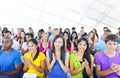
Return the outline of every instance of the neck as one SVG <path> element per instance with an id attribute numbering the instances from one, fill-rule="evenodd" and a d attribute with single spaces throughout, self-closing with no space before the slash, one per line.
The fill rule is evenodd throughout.
<path id="1" fill-rule="evenodd" d="M 7 54 L 13 49 L 11 48 L 7 49 L 9 50 L 5 50 L 5 54 Z"/>
<path id="2" fill-rule="evenodd" d="M 77 53 L 78 55 L 83 57 L 84 52 L 83 51 L 79 51 L 79 49 Z"/>
<path id="3" fill-rule="evenodd" d="M 61 50 L 59 49 L 55 49 L 55 54 L 58 53 L 60 53 Z"/>
<path id="4" fill-rule="evenodd" d="M 47 40 L 43 40 L 44 44 L 45 43 L 49 42 Z"/>
<path id="5" fill-rule="evenodd" d="M 33 52 L 32 53 L 33 58 L 36 54 L 37 52 L 37 50 Z"/>
<path id="6" fill-rule="evenodd" d="M 116 52 L 116 51 L 105 50 L 105 54 L 106 54 L 110 57 L 111 57 L 115 56 Z"/>

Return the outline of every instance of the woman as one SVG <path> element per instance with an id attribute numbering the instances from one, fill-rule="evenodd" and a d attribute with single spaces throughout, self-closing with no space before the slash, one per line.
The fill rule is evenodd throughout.
<path id="1" fill-rule="evenodd" d="M 74 31 L 73 30 L 71 40 L 74 46 L 74 51 L 76 51 L 77 45 L 77 40 L 78 38 L 77 33 L 78 32 Z"/>
<path id="2" fill-rule="evenodd" d="M 63 34 L 65 43 L 65 47 L 66 51 L 70 53 L 71 54 L 74 50 L 74 46 L 72 42 L 70 41 L 69 34 L 68 32 L 64 32 Z"/>
<path id="3" fill-rule="evenodd" d="M 69 53 L 65 51 L 65 47 L 64 40 L 62 35 L 56 35 L 53 41 L 52 48 L 52 49 L 47 52 L 47 64 L 49 72 L 48 76 L 46 77 L 49 78 L 67 78 L 68 65 L 69 61 Z"/>
<path id="4" fill-rule="evenodd" d="M 39 46 L 40 46 L 39 49 L 41 53 L 42 51 L 45 55 L 46 56 L 47 49 L 48 51 L 50 49 L 50 45 L 51 45 L 49 41 L 48 40 L 48 33 L 43 33 L 42 36 L 42 41 L 41 39 Z"/>
<path id="5" fill-rule="evenodd" d="M 25 32 L 23 31 L 20 32 L 20 36 L 18 40 L 18 41 L 20 45 L 20 50 L 22 47 L 22 45 L 25 41 L 26 43 Z"/>
<path id="6" fill-rule="evenodd" d="M 40 78 L 44 78 L 44 74 L 45 62 L 44 64 L 45 57 L 43 53 L 39 52 L 39 49 L 37 41 L 34 39 L 30 39 L 28 42 L 28 48 L 30 52 L 27 53 L 21 58 L 24 64 L 23 71 L 24 72 L 30 73 L 33 74 L 38 74 L 36 75 Z"/>
<path id="7" fill-rule="evenodd" d="M 92 76 L 93 68 L 93 58 L 91 54 L 90 56 L 89 49 L 89 44 L 87 39 L 85 38 L 81 38 L 78 40 L 77 49 L 76 53 L 71 54 L 70 57 L 70 70 L 72 77 L 73 78 L 90 78 L 91 74 Z"/>
<path id="8" fill-rule="evenodd" d="M 25 38 L 26 38 L 26 42 L 23 42 L 22 46 L 21 47 L 21 51 L 24 56 L 24 53 L 28 52 L 28 47 L 27 42 L 31 39 L 33 38 L 31 34 L 30 33 L 26 33 Z"/>

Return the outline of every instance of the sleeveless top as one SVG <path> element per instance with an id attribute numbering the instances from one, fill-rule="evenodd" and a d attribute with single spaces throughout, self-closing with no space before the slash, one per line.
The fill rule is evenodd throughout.
<path id="1" fill-rule="evenodd" d="M 44 51 L 45 48 L 50 49 L 50 43 L 49 41 L 46 47 L 43 46 L 43 42 L 40 42 L 39 52 L 40 50 L 40 52 Z M 45 55 L 46 57 L 46 52 L 43 52 Z"/>
<path id="2" fill-rule="evenodd" d="M 74 68 L 75 69 L 77 69 L 82 65 L 74 53 L 73 52 L 70 56 L 70 60 L 72 61 Z M 72 78 L 83 78 L 83 73 L 82 75 L 83 71 L 82 69 L 78 74 L 72 76 Z M 93 60 L 95 58 L 91 55 L 90 54 L 90 59 Z"/>
<path id="3" fill-rule="evenodd" d="M 54 64 L 54 65 L 51 70 L 50 70 L 48 75 L 47 78 L 67 78 L 67 73 L 64 72 L 57 60 L 56 61 Z M 47 51 L 50 53 L 48 53 L 50 58 L 52 57 L 52 50 Z M 64 58 L 66 56 L 66 52 L 65 51 L 65 55 Z"/>

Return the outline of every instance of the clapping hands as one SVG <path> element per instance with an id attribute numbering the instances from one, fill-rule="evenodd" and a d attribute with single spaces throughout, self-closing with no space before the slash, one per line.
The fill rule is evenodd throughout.
<path id="1" fill-rule="evenodd" d="M 21 55 L 21 59 L 24 64 L 31 65 L 33 63 L 29 60 L 31 59 L 26 58 L 22 56 Z"/>

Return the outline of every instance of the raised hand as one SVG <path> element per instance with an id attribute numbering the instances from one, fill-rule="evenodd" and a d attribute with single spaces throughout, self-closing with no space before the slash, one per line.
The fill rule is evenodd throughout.
<path id="1" fill-rule="evenodd" d="M 55 61 L 56 60 L 55 55 L 53 52 L 52 55 L 53 61 Z"/>
<path id="2" fill-rule="evenodd" d="M 25 58 L 25 61 L 27 65 L 31 65 L 33 63 L 29 60 L 31 59 Z"/>
<path id="3" fill-rule="evenodd" d="M 21 57 L 21 61 L 25 64 L 25 59 L 22 55 Z"/>

